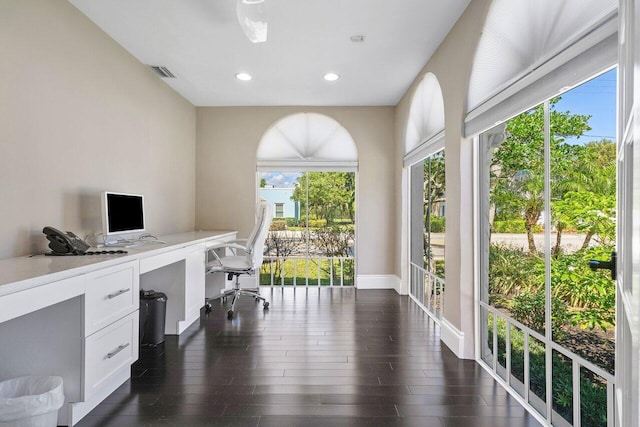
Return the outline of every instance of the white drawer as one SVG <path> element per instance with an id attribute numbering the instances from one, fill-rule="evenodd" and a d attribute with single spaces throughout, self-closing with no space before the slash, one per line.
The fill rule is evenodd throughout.
<path id="1" fill-rule="evenodd" d="M 106 382 L 120 372 L 123 368 L 127 368 L 138 359 L 139 312 L 135 311 L 126 317 L 99 331 L 85 339 L 84 390 L 84 396 L 85 400 L 91 397 Z"/>
<path id="2" fill-rule="evenodd" d="M 88 336 L 139 308 L 139 261 L 132 261 L 87 274 L 85 297 L 85 336 Z"/>

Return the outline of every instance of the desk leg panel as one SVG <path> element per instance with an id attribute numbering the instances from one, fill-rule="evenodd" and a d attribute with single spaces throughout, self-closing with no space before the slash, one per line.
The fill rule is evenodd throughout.
<path id="1" fill-rule="evenodd" d="M 206 258 L 203 250 L 200 250 L 189 253 L 186 259 L 185 272 L 185 325 L 183 330 L 199 318 L 201 309 L 204 305 L 205 295 L 205 278 Z"/>
<path id="2" fill-rule="evenodd" d="M 165 333 L 171 335 L 179 334 L 179 322 L 186 320 L 185 319 L 185 261 L 182 260 L 145 273 L 140 276 L 140 289 L 162 292 L 167 295 L 166 319 L 165 326 Z"/>
<path id="3" fill-rule="evenodd" d="M 66 425 L 69 402 L 82 400 L 82 379 L 81 374 L 83 363 L 83 297 L 76 297 L 0 324 L 0 372 L 0 381 L 27 375 L 59 376 L 63 378 L 64 386 L 65 403 L 59 412 L 59 425 Z"/>

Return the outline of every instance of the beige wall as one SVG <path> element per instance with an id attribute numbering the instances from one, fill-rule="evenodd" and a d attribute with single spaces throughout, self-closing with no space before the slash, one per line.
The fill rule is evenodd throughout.
<path id="1" fill-rule="evenodd" d="M 71 230 L 82 236 L 101 228 L 99 193 L 104 190 L 141 193 L 145 196 L 148 230 L 160 234 L 193 229 L 195 216 L 195 108 L 175 92 L 65 0 L 3 0 L 0 4 L 0 170 L 0 259 L 43 250 L 47 244 L 40 230 L 46 225 Z"/>
<path id="2" fill-rule="evenodd" d="M 446 244 L 445 249 L 446 271 L 446 292 L 444 307 L 444 318 L 465 335 L 464 357 L 473 357 L 474 314 L 473 199 L 473 174 L 472 141 L 463 139 L 462 132 L 465 114 L 468 81 L 475 50 L 491 0 L 473 0 L 466 10 L 420 73 L 397 107 L 396 112 L 396 163 L 398 167 L 396 175 L 396 188 L 400 189 L 402 185 L 402 159 L 404 152 L 405 131 L 412 94 L 423 75 L 428 72 L 435 74 L 441 86 L 445 107 L 445 142 L 447 195 L 446 208 Z M 396 197 L 398 221 L 396 227 L 397 236 L 402 236 L 402 195 Z M 396 270 L 406 282 L 405 261 L 398 250 L 396 254 Z"/>
<path id="3" fill-rule="evenodd" d="M 286 115 L 306 111 L 330 115 L 352 134 L 359 150 L 358 249 L 358 274 L 401 274 L 404 264 L 401 254 L 401 163 L 409 102 L 414 88 L 425 72 L 433 72 L 441 83 L 445 105 L 447 168 L 447 296 L 444 309 L 446 319 L 465 333 L 472 331 L 470 298 L 473 288 L 472 171 L 471 142 L 462 139 L 467 84 L 473 53 L 490 1 L 473 1 L 396 107 L 262 107 L 194 108 L 66 1 L 7 0 L 0 3 L 0 149 L 0 259 L 45 249 L 45 241 L 40 232 L 44 224 L 74 231 L 81 235 L 100 230 L 99 193 L 104 190 L 143 193 L 146 201 L 148 229 L 157 234 L 207 228 L 237 229 L 245 235 L 253 223 L 253 208 L 256 197 L 255 152 L 261 137 L 270 125 Z"/>
<path id="4" fill-rule="evenodd" d="M 246 236 L 254 224 L 254 207 L 256 200 L 256 151 L 261 138 L 270 126 L 283 117 L 300 112 L 315 112 L 332 117 L 349 131 L 357 146 L 359 158 L 357 213 L 357 259 L 359 275 L 394 274 L 394 256 L 397 240 L 394 227 L 396 220 L 395 198 L 394 134 L 394 107 L 213 107 L 209 108 L 197 108 L 196 213 L 196 228 L 205 229 L 214 227 L 239 230 L 241 236 Z"/>

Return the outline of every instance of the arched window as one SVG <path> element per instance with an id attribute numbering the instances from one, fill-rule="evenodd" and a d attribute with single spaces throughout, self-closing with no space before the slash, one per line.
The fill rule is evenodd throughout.
<path id="1" fill-rule="evenodd" d="M 433 139 L 441 134 L 444 129 L 444 105 L 442 93 L 439 83 L 435 75 L 427 72 L 413 94 L 406 131 L 405 142 L 405 156 L 418 160 L 426 155 L 420 152 L 431 143 Z"/>
<path id="2" fill-rule="evenodd" d="M 335 120 L 325 115 L 314 113 L 298 113 L 284 118 L 275 123 L 263 136 L 258 147 L 257 154 L 258 168 L 281 167 L 296 167 L 305 169 L 322 167 L 339 168 L 349 168 L 356 170 L 358 157 L 356 145 L 348 131 Z"/>
<path id="3" fill-rule="evenodd" d="M 445 123 L 443 95 L 435 74 L 427 73 L 416 88 L 412 98 L 406 132 L 404 165 L 408 183 L 409 245 L 409 294 L 424 310 L 438 322 L 442 315 L 444 288 L 444 273 L 445 189 L 444 129 Z"/>
<path id="4" fill-rule="evenodd" d="M 276 215 L 267 239 L 265 250 L 265 261 L 261 270 L 260 284 L 275 286 L 355 286 L 356 175 L 358 158 L 356 146 L 349 132 L 335 120 L 325 115 L 314 113 L 298 113 L 281 119 L 269 128 L 262 138 L 257 151 L 258 193 L 261 198 L 274 204 Z"/>

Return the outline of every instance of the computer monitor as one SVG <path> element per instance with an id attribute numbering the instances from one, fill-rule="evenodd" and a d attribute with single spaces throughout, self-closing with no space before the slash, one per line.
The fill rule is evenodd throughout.
<path id="1" fill-rule="evenodd" d="M 105 237 L 113 235 L 141 232 L 145 231 L 144 200 L 143 196 L 134 194 L 120 193 L 105 191 L 102 195 L 102 212 L 103 232 Z"/>

